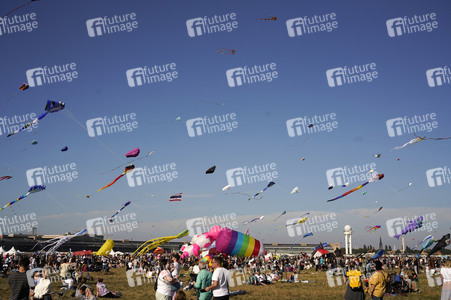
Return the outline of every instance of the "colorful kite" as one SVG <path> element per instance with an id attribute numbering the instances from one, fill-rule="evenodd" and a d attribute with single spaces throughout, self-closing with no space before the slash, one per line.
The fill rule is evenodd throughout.
<path id="1" fill-rule="evenodd" d="M 273 222 L 280 218 L 282 216 L 286 214 L 287 213 L 286 210 L 285 211 L 280 214 L 282 215 L 280 215 L 276 218 L 273 220 Z"/>
<path id="2" fill-rule="evenodd" d="M 415 144 L 423 140 L 444 140 L 451 139 L 451 137 L 441 138 L 434 138 L 420 137 L 415 134 L 414 133 L 415 138 L 413 138 L 408 142 L 402 145 L 403 146 L 398 146 L 392 149 L 393 150 L 398 150 L 403 148 L 407 146 Z"/>
<path id="3" fill-rule="evenodd" d="M 438 251 L 450 245 L 451 240 L 450 239 L 450 235 L 449 233 L 445 235 L 437 242 L 437 243 L 432 249 L 430 253 L 427 255 L 429 256 Z"/>
<path id="4" fill-rule="evenodd" d="M 235 54 L 236 50 L 224 48 L 222 49 L 218 49 L 217 52 L 221 54 L 231 55 Z"/>
<path id="5" fill-rule="evenodd" d="M 214 166 L 210 167 L 209 169 L 207 169 L 205 173 L 207 174 L 211 174 L 214 173 L 214 172 L 216 168 L 216 166 Z"/>
<path id="6" fill-rule="evenodd" d="M 68 147 L 66 146 L 61 149 L 62 152 L 66 152 L 68 149 Z"/>
<path id="7" fill-rule="evenodd" d="M 61 110 L 64 109 L 65 105 L 62 101 L 57 102 L 48 100 L 46 105 L 45 108 L 45 113 L 43 113 L 31 122 L 25 125 L 21 128 L 7 135 L 9 136 L 6 137 L 9 137 L 19 132 L 20 132 L 36 123 L 43 118 L 49 113 L 53 113 Z"/>
<path id="8" fill-rule="evenodd" d="M 429 241 L 430 240 L 434 241 L 434 237 L 431 235 L 429 235 L 427 236 L 415 246 L 411 249 L 414 249 L 420 245 L 420 244 L 424 244 L 423 245 Z"/>
<path id="9" fill-rule="evenodd" d="M 335 198 L 326 201 L 329 202 L 334 201 L 338 199 L 342 198 L 355 191 L 361 189 L 361 188 L 369 183 L 380 180 L 383 178 L 384 178 L 384 174 L 381 173 L 381 174 L 374 173 L 372 177 L 366 182 L 359 186 Z"/>
<path id="10" fill-rule="evenodd" d="M 33 193 L 36 193 L 42 191 L 46 189 L 46 186 L 44 185 L 35 185 L 31 187 L 30 187 L 27 193 L 25 194 L 24 194 L 18 198 L 16 200 L 12 201 L 1 208 L 0 207 L 0 211 L 5 209 L 15 203 L 28 196 Z"/>
<path id="11" fill-rule="evenodd" d="M 313 236 L 313 233 L 311 232 L 304 234 L 298 241 L 293 244 L 290 248 L 291 249 L 303 239 L 309 236 Z"/>
<path id="12" fill-rule="evenodd" d="M 92 254 L 100 256 L 108 256 L 112 249 L 113 249 L 114 245 L 114 241 L 110 239 L 107 239 L 105 242 L 97 252 L 93 252 Z"/>
<path id="13" fill-rule="evenodd" d="M 244 225 L 246 225 L 250 223 L 256 222 L 264 218 L 264 216 L 260 216 L 262 217 L 255 218 L 249 221 L 244 222 Z"/>
<path id="14" fill-rule="evenodd" d="M 383 209 L 383 207 L 380 207 L 377 211 L 370 215 L 373 215 L 377 213 Z M 370 216 L 365 216 L 363 217 L 367 218 Z"/>
<path id="15" fill-rule="evenodd" d="M 272 180 L 271 182 L 269 182 L 267 186 L 262 190 L 258 192 L 254 195 L 247 200 L 250 200 L 254 198 L 265 191 L 267 190 L 265 189 L 267 189 L 275 184 Z"/>
<path id="16" fill-rule="evenodd" d="M 0 179 L 0 181 L 5 180 L 7 180 L 12 178 L 12 176 L 1 176 Z"/>
<path id="17" fill-rule="evenodd" d="M 230 255 L 236 255 L 240 257 L 249 257 L 253 256 L 255 257 L 260 256 L 265 254 L 265 251 L 263 243 L 251 237 L 240 232 L 235 231 L 228 228 L 223 228 L 218 234 L 216 240 L 216 250 L 223 253 Z"/>
<path id="18" fill-rule="evenodd" d="M 367 232 L 374 232 L 378 229 L 382 227 L 379 225 L 375 225 L 377 226 L 366 226 L 365 228 Z"/>
<path id="19" fill-rule="evenodd" d="M 323 249 L 328 246 L 328 243 L 321 243 L 312 250 L 315 251 L 319 249 Z"/>
<path id="20" fill-rule="evenodd" d="M 120 168 L 127 164 L 129 164 L 135 161 L 147 158 L 148 157 L 152 154 L 153 154 L 153 151 L 150 152 L 144 157 L 134 159 L 125 163 L 121 164 L 114 168 L 110 170 L 106 171 L 104 171 L 98 174 L 100 175 L 110 172 L 111 172 Z"/>
<path id="21" fill-rule="evenodd" d="M 3 19 L 10 14 L 15 11 L 23 7 L 24 7 L 29 4 L 33 2 L 37 1 L 39 0 L 31 0 L 31 1 L 24 4 L 20 6 L 19 6 L 5 14 L 6 15 L 2 16 Z"/>
<path id="22" fill-rule="evenodd" d="M 277 17 L 273 16 L 270 16 L 270 18 L 259 18 L 256 20 L 269 20 L 273 21 L 277 20 Z"/>
<path id="23" fill-rule="evenodd" d="M 310 215 L 310 213 L 307 213 L 303 215 L 302 214 L 301 219 L 300 219 L 297 221 L 290 224 L 282 225 L 281 228 L 292 226 L 296 226 L 295 225 L 304 223 L 307 219 L 308 217 L 305 215 Z M 304 217 L 305 216 L 307 217 Z"/>
<path id="24" fill-rule="evenodd" d="M 178 193 L 178 194 L 170 196 L 169 202 L 170 201 L 181 201 L 182 199 L 182 194 L 184 193 Z"/>
<path id="25" fill-rule="evenodd" d="M 138 148 L 134 148 L 136 149 L 131 150 L 124 155 L 128 158 L 133 157 L 137 157 L 140 153 L 140 149 Z"/>
<path id="26" fill-rule="evenodd" d="M 293 188 L 293 190 L 289 193 L 292 194 L 299 193 L 299 189 L 300 188 L 297 187 Z"/>
<path id="27" fill-rule="evenodd" d="M 422 248 L 418 254 L 417 253 L 416 258 L 419 258 L 421 254 L 422 254 L 424 250 L 431 246 L 434 242 L 438 242 L 434 239 L 434 237 L 430 235 L 424 239 L 422 244 Z M 426 239 L 427 238 L 429 239 Z"/>
<path id="28" fill-rule="evenodd" d="M 405 235 L 409 232 L 411 232 L 423 226 L 423 217 L 421 216 L 419 217 L 413 221 L 410 221 L 408 225 L 402 230 L 400 234 L 395 235 L 393 236 L 399 240 L 399 238 L 401 235 Z"/>
<path id="29" fill-rule="evenodd" d="M 98 192 L 108 187 L 109 187 L 115 183 L 115 182 L 128 173 L 132 172 L 134 170 L 135 166 L 132 164 L 129 166 L 125 167 L 125 169 L 123 173 L 117 177 L 114 181 L 107 185 L 103 187 L 96 191 Z"/>
<path id="30" fill-rule="evenodd" d="M 182 237 L 186 236 L 190 233 L 189 232 L 188 230 L 184 230 L 184 231 L 175 236 L 163 237 L 161 237 L 149 240 L 144 243 L 140 246 L 138 248 L 132 255 L 133 256 L 138 255 L 136 256 L 141 256 L 154 249 L 174 239 L 178 239 Z"/>
<path id="31" fill-rule="evenodd" d="M 113 222 L 114 217 L 118 214 L 126 207 L 132 202 L 130 201 L 129 201 L 125 203 L 121 209 L 117 211 L 114 215 L 110 217 L 109 222 Z"/>
<path id="32" fill-rule="evenodd" d="M 384 253 L 384 249 L 383 251 L 382 249 L 380 250 L 373 256 L 373 260 L 379 259 Z"/>
<path id="33" fill-rule="evenodd" d="M 6 104 L 10 101 L 15 97 L 17 96 L 19 92 L 17 92 L 7 100 L 3 103 L 5 104 L 0 105 L 0 107 Z M 25 83 L 24 83 L 18 88 L 23 91 L 29 88 L 29 85 Z"/>

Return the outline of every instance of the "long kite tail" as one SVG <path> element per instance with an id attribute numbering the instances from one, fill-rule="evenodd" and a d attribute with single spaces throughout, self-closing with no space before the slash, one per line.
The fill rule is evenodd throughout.
<path id="1" fill-rule="evenodd" d="M 136 253 L 139 257 L 140 256 L 146 253 L 151 250 L 155 249 L 157 247 L 170 241 L 174 239 L 178 239 L 182 237 L 187 236 L 189 232 L 188 230 L 184 230 L 184 231 L 180 233 L 175 236 L 163 237 L 152 239 L 147 241 L 140 246 L 138 248 L 132 255 L 133 257 Z"/>
<path id="2" fill-rule="evenodd" d="M 114 181 L 107 185 L 103 187 L 96 191 L 98 192 L 106 188 L 111 186 L 112 185 L 118 180 L 126 174 L 124 173 L 123 173 L 117 177 Z"/>
<path id="3" fill-rule="evenodd" d="M 12 201 L 1 208 L 0 207 L 0 211 L 5 209 L 15 203 L 26 197 L 31 193 L 29 192 L 27 192 L 27 193 L 21 196 L 15 200 Z"/>

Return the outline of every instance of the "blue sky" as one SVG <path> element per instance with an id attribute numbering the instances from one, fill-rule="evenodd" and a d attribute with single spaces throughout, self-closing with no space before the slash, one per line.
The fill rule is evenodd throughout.
<path id="1" fill-rule="evenodd" d="M 279 228 L 289 218 L 295 218 L 307 212 L 314 214 L 336 213 L 339 226 L 331 232 L 320 232 L 309 238 L 310 242 L 343 242 L 342 229 L 348 223 L 354 228 L 354 245 L 377 244 L 380 235 L 385 243 L 400 246 L 399 242 L 387 235 L 386 221 L 393 218 L 431 213 L 436 213 L 438 239 L 450 229 L 449 183 L 430 188 L 426 175 L 426 170 L 450 166 L 450 141 L 423 141 L 405 149 L 390 151 L 394 147 L 406 143 L 413 135 L 405 133 L 394 137 L 388 135 L 386 120 L 435 113 L 438 126 L 430 132 L 419 133 L 429 137 L 449 137 L 451 130 L 449 95 L 451 86 L 447 84 L 435 87 L 428 87 L 425 70 L 448 66 L 451 29 L 450 4 L 445 1 L 385 1 L 358 3 L 347 1 L 296 2 L 282 5 L 275 1 L 210 1 L 150 3 L 146 1 L 76 1 L 48 1 L 33 2 L 9 16 L 35 13 L 38 26 L 34 31 L 0 35 L 3 60 L 0 76 L 3 104 L 27 78 L 25 71 L 39 67 L 76 63 L 77 78 L 72 81 L 41 85 L 20 92 L 14 99 L 0 107 L 0 116 L 9 118 L 30 113 L 42 114 L 46 100 L 64 101 L 67 109 L 46 116 L 33 132 L 21 132 L 9 138 L 3 133 L 0 137 L 0 176 L 9 175 L 14 179 L 0 182 L 2 206 L 28 190 L 26 171 L 34 168 L 75 163 L 79 178 L 72 181 L 47 184 L 47 190 L 29 197 L 2 211 L 0 217 L 36 213 L 40 233 L 56 234 L 78 231 L 86 227 L 86 220 L 111 215 L 127 201 L 133 202 L 123 213 L 136 213 L 139 226 L 135 231 L 117 233 L 112 237 L 139 240 L 175 234 L 186 228 L 186 221 L 193 218 L 235 213 L 239 222 L 265 215 L 265 219 L 250 226 L 252 236 L 265 242 L 290 242 L 298 240 Z M 134 162 L 139 167 L 175 163 L 178 176 L 174 181 L 130 187 L 126 177 L 101 192 L 95 192 L 122 173 L 123 167 L 109 173 L 98 174 L 128 161 L 123 154 L 136 147 L 141 147 L 141 157 L 153 150 L 151 157 Z M 376 170 L 385 174 L 385 178 L 335 202 L 326 202 L 361 183 L 327 190 L 326 170 L 376 163 Z M 234 168 L 275 163 L 277 172 L 276 185 L 266 191 L 259 201 L 231 192 L 255 193 L 267 185 L 267 181 L 234 187 L 224 194 L 220 189 L 228 184 L 226 171 Z M 175 63 L 179 77 L 172 81 L 128 87 L 126 70 L 145 66 L 162 65 Z M 436 13 L 437 30 L 388 37 L 386 22 L 390 18 Z M 225 72 L 230 69 L 275 63 L 278 79 L 229 88 Z M 92 37 L 88 35 L 86 21 L 95 18 L 136 13 L 137 30 Z M 325 72 L 330 69 L 375 63 L 378 77 L 372 81 L 329 87 Z M 232 31 L 188 37 L 186 23 L 189 19 L 236 13 L 237 28 Z M 335 13 L 338 27 L 332 31 L 288 37 L 286 21 L 290 19 Z M 86 120 L 135 113 L 138 126 L 132 131 L 89 137 L 86 127 Z M 189 137 L 186 120 L 235 113 L 238 126 L 233 131 Z M 335 113 L 338 127 L 332 131 L 289 137 L 286 120 Z M 3 13 L 19 5 L 14 1 L 4 1 L 0 6 Z M 367 234 L 363 228 L 368 225 L 383 225 L 377 234 Z M 183 191 L 182 203 L 168 202 L 169 196 Z M 222 55 L 215 52 L 219 48 L 237 49 L 235 55 Z M 276 223 L 271 221 L 285 209 L 290 212 Z M 214 164 L 218 167 L 213 175 L 205 175 L 205 170 Z M 377 210 L 381 205 L 384 209 L 370 218 L 363 218 L 366 214 Z M 410 238 L 422 239 L 426 233 L 411 233 Z M 272 15 L 276 16 L 278 21 L 257 21 Z M 294 186 L 299 186 L 300 194 L 288 194 Z M 31 140 L 38 140 L 38 145 L 30 145 Z M 59 152 L 66 145 L 70 151 Z M 180 116 L 181 122 L 170 122 Z M 398 193 L 410 183 L 414 185 Z"/>

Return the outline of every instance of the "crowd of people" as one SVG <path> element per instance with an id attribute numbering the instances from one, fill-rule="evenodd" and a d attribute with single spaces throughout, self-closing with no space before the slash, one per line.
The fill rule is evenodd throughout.
<path id="1" fill-rule="evenodd" d="M 128 255 L 105 257 L 87 255 L 75 256 L 61 254 L 48 256 L 38 255 L 21 255 L 0 257 L 2 272 L 8 279 L 11 291 L 11 299 L 52 299 L 52 286 L 62 286 L 65 292 L 70 291 L 74 297 L 84 300 L 91 300 L 99 298 L 120 298 L 122 293 L 109 288 L 102 278 L 93 279 L 91 272 L 107 272 L 112 268 L 122 268 L 126 271 L 139 274 L 148 279 L 153 278 L 156 300 L 186 299 L 185 290 L 196 289 L 197 299 L 228 299 L 230 293 L 228 287 L 246 284 L 255 285 L 269 285 L 277 283 L 289 283 L 304 282 L 305 270 L 312 272 L 327 272 L 335 276 L 343 276 L 347 286 L 344 299 L 364 299 L 366 292 L 373 299 L 381 299 L 387 294 L 414 292 L 419 290 L 419 273 L 424 272 L 427 276 L 427 281 L 432 280 L 434 285 L 442 285 L 442 299 L 451 299 L 451 261 L 443 258 L 383 257 L 377 260 L 367 259 L 363 256 L 357 257 L 336 257 L 332 255 L 317 257 L 305 254 L 293 256 L 264 256 L 253 258 L 215 256 L 210 260 L 200 261 L 193 257 L 182 259 L 176 252 L 172 254 L 156 255 L 152 254 L 136 257 Z M 187 271 L 180 275 L 181 268 Z"/>

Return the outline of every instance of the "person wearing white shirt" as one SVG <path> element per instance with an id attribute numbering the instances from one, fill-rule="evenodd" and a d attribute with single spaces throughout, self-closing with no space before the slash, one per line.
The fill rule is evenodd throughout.
<path id="1" fill-rule="evenodd" d="M 222 267 L 222 260 L 219 256 L 212 259 L 212 265 L 215 269 L 212 276 L 212 285 L 206 288 L 205 287 L 205 291 L 213 290 L 213 300 L 228 300 L 229 298 L 228 286 L 229 272 L 228 270 Z"/>
<path id="2" fill-rule="evenodd" d="M 451 300 L 451 261 L 447 260 L 444 266 L 442 267 L 440 271 L 442 282 L 442 287 L 441 300 Z"/>

